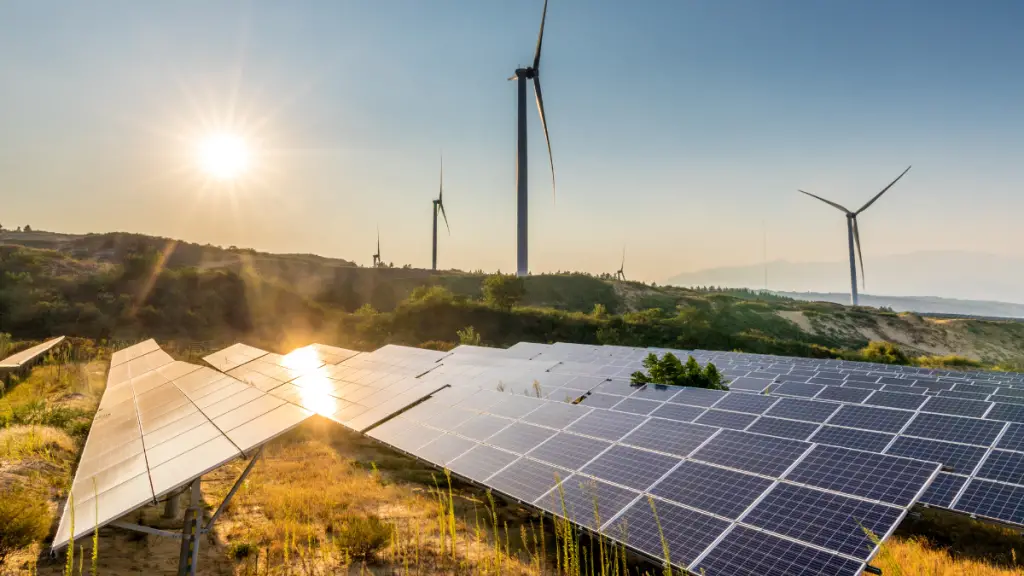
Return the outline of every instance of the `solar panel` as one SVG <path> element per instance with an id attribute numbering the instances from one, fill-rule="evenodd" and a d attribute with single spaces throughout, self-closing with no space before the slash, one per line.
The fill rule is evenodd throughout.
<path id="1" fill-rule="evenodd" d="M 863 530 L 868 529 L 874 534 L 888 534 L 903 517 L 903 508 L 868 502 L 817 489 L 783 483 L 778 483 L 743 518 L 743 522 L 779 534 L 795 538 L 866 561 L 876 546 Z"/>
<path id="2" fill-rule="evenodd" d="M 1001 450 L 992 450 L 987 457 L 977 473 L 978 477 L 992 480 L 996 480 L 1018 484 L 1024 483 L 1024 453 Z"/>
<path id="3" fill-rule="evenodd" d="M 953 509 L 971 514 L 1018 524 L 1024 524 L 1024 487 L 1012 485 L 975 478 L 971 480 L 954 504 Z"/>
<path id="4" fill-rule="evenodd" d="M 919 413 L 904 431 L 904 435 L 986 446 L 991 445 L 1005 425 L 1005 423 L 964 417 L 924 413 Z"/>
<path id="5" fill-rule="evenodd" d="M 511 424 L 511 420 L 487 414 L 479 414 L 453 429 L 454 431 L 463 436 L 478 441 L 483 441 Z"/>
<path id="6" fill-rule="evenodd" d="M 561 432 L 535 448 L 528 453 L 530 457 L 574 470 L 578 469 L 609 447 L 611 443 L 601 440 L 565 432 Z"/>
<path id="7" fill-rule="evenodd" d="M 695 423 L 738 430 L 742 430 L 751 424 L 758 417 L 755 415 L 710 409 L 704 413 L 693 421 Z"/>
<path id="8" fill-rule="evenodd" d="M 767 410 L 780 399 L 774 397 L 751 394 L 729 394 L 716 403 L 714 408 L 717 410 L 727 410 L 752 414 L 762 414 Z"/>
<path id="9" fill-rule="evenodd" d="M 825 425 L 808 440 L 812 442 L 837 446 L 873 452 L 882 452 L 895 437 L 894 435 L 851 428 L 847 428 Z"/>
<path id="10" fill-rule="evenodd" d="M 524 423 L 516 422 L 505 428 L 487 440 L 488 444 L 519 454 L 525 454 L 553 436 L 556 432 L 551 429 Z"/>
<path id="11" fill-rule="evenodd" d="M 580 405 L 576 405 L 558 402 L 550 402 L 544 404 L 537 409 L 531 412 L 522 418 L 523 421 L 558 429 L 562 429 L 581 417 L 590 411 L 590 409 Z"/>
<path id="12" fill-rule="evenodd" d="M 764 415 L 811 422 L 824 422 L 840 408 L 839 404 L 809 400 L 789 398 L 782 398 L 767 411 Z"/>
<path id="13" fill-rule="evenodd" d="M 51 350 L 65 340 L 64 335 L 48 340 L 0 360 L 0 371 L 5 370 L 15 370 L 20 369 Z"/>
<path id="14" fill-rule="evenodd" d="M 1024 451 L 1024 425 L 1018 424 L 1010 424 L 997 443 L 997 447 L 1009 450 Z"/>
<path id="15" fill-rule="evenodd" d="M 726 521 L 661 500 L 642 498 L 636 501 L 617 519 L 606 526 L 604 532 L 622 540 L 632 547 L 656 558 L 663 558 L 663 537 L 670 552 L 670 562 L 684 567 L 694 561 L 730 525 Z"/>
<path id="16" fill-rule="evenodd" d="M 990 411 L 984 416 L 988 419 L 1021 423 L 1024 422 L 1024 405 L 1003 403 L 995 403 Z"/>
<path id="17" fill-rule="evenodd" d="M 645 421 L 644 417 L 630 414 L 600 411 L 595 411 L 584 416 L 566 428 L 566 430 L 611 441 L 617 441 Z"/>
<path id="18" fill-rule="evenodd" d="M 547 492 L 563 479 L 569 476 L 569 472 L 544 463 L 526 458 L 521 458 L 486 480 L 487 484 L 497 490 L 527 503 L 533 502 Z"/>
<path id="19" fill-rule="evenodd" d="M 912 410 L 918 409 L 927 399 L 921 395 L 907 394 L 897 392 L 877 391 L 865 400 L 864 404 L 893 408 Z"/>
<path id="20" fill-rule="evenodd" d="M 625 412 L 642 415 L 646 415 L 650 414 L 656 409 L 664 404 L 655 401 L 633 398 L 625 398 L 611 407 L 612 409 Z"/>
<path id="21" fill-rule="evenodd" d="M 455 473 L 475 481 L 483 482 L 496 472 L 519 458 L 517 455 L 484 445 L 478 445 L 449 462 L 449 469 Z"/>
<path id="22" fill-rule="evenodd" d="M 774 394 L 810 398 L 815 396 L 826 388 L 825 386 L 814 384 L 799 382 L 794 382 L 790 381 L 781 384 L 775 387 L 770 391 Z"/>
<path id="23" fill-rule="evenodd" d="M 702 414 L 706 408 L 677 404 L 665 403 L 658 407 L 655 411 L 651 413 L 651 416 L 684 422 L 690 422 Z"/>
<path id="24" fill-rule="evenodd" d="M 773 481 L 765 478 L 692 461 L 685 461 L 649 490 L 652 494 L 677 503 L 728 518 L 736 519 L 763 493 L 772 485 Z"/>
<path id="25" fill-rule="evenodd" d="M 938 469 L 936 464 L 898 457 L 869 453 L 840 447 L 817 445 L 785 476 L 786 480 L 902 506 L 912 504 L 922 486 L 926 485 Z"/>
<path id="26" fill-rule="evenodd" d="M 819 429 L 819 425 L 814 423 L 775 418 L 763 416 L 750 425 L 746 430 L 750 432 L 774 436 L 799 440 L 805 440 Z"/>
<path id="27" fill-rule="evenodd" d="M 952 469 L 948 471 L 970 475 L 987 451 L 983 448 L 961 444 L 909 437 L 898 437 L 886 453 L 901 456 L 922 460 L 938 462 Z"/>
<path id="28" fill-rule="evenodd" d="M 919 501 L 922 503 L 946 508 L 950 507 L 954 498 L 966 482 L 969 477 L 942 472 L 936 478 L 921 497 Z"/>
<path id="29" fill-rule="evenodd" d="M 729 389 L 733 391 L 743 391 L 757 393 L 763 392 L 771 383 L 770 379 L 743 377 L 733 379 L 728 384 Z"/>
<path id="30" fill-rule="evenodd" d="M 203 360 L 214 368 L 223 372 L 227 372 L 255 359 L 267 354 L 267 352 L 241 343 L 237 343 L 229 347 L 204 357 Z"/>
<path id="31" fill-rule="evenodd" d="M 735 526 L 705 557 L 695 564 L 692 571 L 699 574 L 741 576 L 853 576 L 861 573 L 863 563 L 770 534 L 742 526 Z"/>
<path id="32" fill-rule="evenodd" d="M 671 403 L 684 404 L 693 406 L 710 407 L 722 398 L 727 395 L 727 392 L 715 390 L 689 387 L 684 387 L 675 396 L 670 399 Z"/>
<path id="33" fill-rule="evenodd" d="M 915 414 L 911 412 L 891 409 L 854 405 L 843 405 L 828 421 L 829 425 L 845 426 L 881 432 L 898 433 Z"/>
<path id="34" fill-rule="evenodd" d="M 593 408 L 611 408 L 621 402 L 624 398 L 621 396 L 601 393 L 599 392 L 593 392 L 583 397 L 581 404 L 582 405 Z"/>
<path id="35" fill-rule="evenodd" d="M 574 474 L 564 480 L 535 502 L 539 507 L 591 529 L 597 529 L 638 497 L 640 493 L 579 474 Z"/>
<path id="36" fill-rule="evenodd" d="M 679 456 L 686 456 L 692 452 L 718 431 L 716 428 L 674 421 L 652 419 L 645 422 L 621 440 L 622 443 Z"/>
<path id="37" fill-rule="evenodd" d="M 631 397 L 651 400 L 666 401 L 675 396 L 680 391 L 680 387 L 655 384 L 647 384 L 639 387 L 635 387 Z"/>
<path id="38" fill-rule="evenodd" d="M 979 417 L 984 416 L 991 406 L 991 403 L 984 401 L 940 397 L 936 396 L 928 399 L 926 403 L 919 408 L 923 412 L 930 412 L 962 416 Z"/>
<path id="39" fill-rule="evenodd" d="M 815 398 L 821 400 L 828 400 L 853 403 L 858 403 L 862 402 L 872 394 L 871 390 L 843 387 L 829 386 L 820 392 Z"/>
<path id="40" fill-rule="evenodd" d="M 443 434 L 429 443 L 414 452 L 419 457 L 438 466 L 447 467 L 448 463 L 477 445 L 476 443 L 471 440 L 452 434 Z M 373 436 L 373 430 L 369 434 Z"/>
<path id="41" fill-rule="evenodd" d="M 610 449 L 600 455 L 581 469 L 583 473 L 617 484 L 642 491 L 647 489 L 671 469 L 681 461 L 676 458 L 621 445 L 613 445 Z"/>
<path id="42" fill-rule="evenodd" d="M 810 444 L 797 441 L 729 430 L 723 430 L 692 455 L 692 458 L 741 470 L 777 477 L 785 471 L 806 451 Z"/>

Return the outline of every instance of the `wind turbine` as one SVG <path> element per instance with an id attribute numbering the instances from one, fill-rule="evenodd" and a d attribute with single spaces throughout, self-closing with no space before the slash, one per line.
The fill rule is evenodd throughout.
<path id="1" fill-rule="evenodd" d="M 528 198 L 527 165 L 527 120 L 526 103 L 527 81 L 532 79 L 540 118 L 548 149 L 552 174 L 553 196 L 555 191 L 555 181 L 552 152 L 548 132 L 539 77 L 539 69 L 544 28 L 546 18 L 547 0 L 545 0 L 533 65 L 526 68 L 517 68 L 514 75 L 508 80 L 517 80 L 518 98 L 517 180 L 517 276 L 524 276 L 528 275 L 528 236 L 527 232 Z"/>
<path id="2" fill-rule="evenodd" d="M 378 226 L 377 231 L 377 250 L 375 254 L 372 255 L 373 259 L 374 267 L 377 267 L 381 264 L 380 251 L 379 228 Z"/>
<path id="3" fill-rule="evenodd" d="M 910 170 L 910 165 L 900 175 L 858 210 L 854 212 L 834 202 L 802 190 L 798 191 L 821 201 L 846 213 L 848 232 L 851 284 L 851 301 L 854 306 L 858 305 L 856 260 L 860 259 L 862 285 L 866 286 L 857 220 L 857 216 L 863 212 L 875 202 Z M 856 243 L 856 259 L 854 248 Z"/>
<path id="4" fill-rule="evenodd" d="M 432 201 L 433 205 L 433 226 L 432 249 L 432 270 L 437 270 L 437 240 L 438 218 L 438 212 L 440 211 L 450 235 L 450 227 L 448 223 L 443 203 L 443 155 L 441 161 L 439 197 Z"/>
<path id="5" fill-rule="evenodd" d="M 622 260 L 620 265 L 620 269 L 616 273 L 616 279 L 618 280 L 625 281 L 626 279 L 624 273 L 625 248 L 625 247 L 623 247 Z"/>

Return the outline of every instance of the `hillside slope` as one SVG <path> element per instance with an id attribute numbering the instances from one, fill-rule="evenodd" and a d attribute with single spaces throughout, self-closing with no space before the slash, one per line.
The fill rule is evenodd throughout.
<path id="1" fill-rule="evenodd" d="M 1024 322 L 969 319 L 938 319 L 824 302 L 808 302 L 745 290 L 699 290 L 616 281 L 583 274 L 537 275 L 526 278 L 525 296 L 516 310 L 496 310 L 480 303 L 483 273 L 359 267 L 347 261 L 308 255 L 276 255 L 235 248 L 223 249 L 134 234 L 68 236 L 42 232 L 20 233 L 0 232 L 0 331 L 28 338 L 59 333 L 93 338 L 128 339 L 147 336 L 213 343 L 243 339 L 276 344 L 318 336 L 324 340 L 358 346 L 377 346 L 390 341 L 416 345 L 426 342 L 456 342 L 456 330 L 474 325 L 486 344 L 501 346 L 520 341 L 567 341 L 688 348 L 741 349 L 752 352 L 832 356 L 864 347 L 871 340 L 893 341 L 913 354 L 957 355 L 994 364 L 1011 364 L 1024 360 Z M 423 291 L 430 287 L 444 288 L 441 292 Z"/>

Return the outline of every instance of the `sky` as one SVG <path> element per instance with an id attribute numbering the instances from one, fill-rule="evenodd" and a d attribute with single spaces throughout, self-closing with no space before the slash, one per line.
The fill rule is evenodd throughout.
<path id="1" fill-rule="evenodd" d="M 127 231 L 276 252 L 309 252 L 369 264 L 379 226 L 383 259 L 399 265 L 430 266 L 431 210 L 443 150 L 446 210 L 452 230 L 439 236 L 439 267 L 511 271 L 515 268 L 516 89 L 507 78 L 533 58 L 542 0 L 223 1 L 146 2 L 99 0 L 86 3 L 36 0 L 0 4 L 0 224 L 73 233 Z M 541 72 L 558 185 L 554 198 L 540 123 L 529 102 L 530 269 L 534 273 L 561 270 L 615 272 L 625 246 L 628 278 L 659 282 L 680 272 L 781 260 L 796 262 L 842 261 L 847 257 L 845 222 L 841 212 L 795 192 L 799 187 L 856 209 L 912 163 L 911 172 L 859 218 L 865 261 L 893 254 L 948 250 L 1024 256 L 1024 114 L 1023 37 L 1024 4 L 1015 0 L 966 1 L 924 0 L 842 2 L 735 0 L 550 0 Z M 196 149 L 207 135 L 236 132 L 253 147 L 253 169 L 235 183 L 213 181 L 199 170 Z"/>

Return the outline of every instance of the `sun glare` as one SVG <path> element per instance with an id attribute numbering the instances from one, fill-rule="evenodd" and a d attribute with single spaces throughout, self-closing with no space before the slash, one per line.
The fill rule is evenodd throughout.
<path id="1" fill-rule="evenodd" d="M 205 173 L 214 178 L 221 180 L 233 180 L 243 175 L 249 167 L 251 158 L 249 148 L 242 138 L 233 134 L 221 133 L 209 136 L 200 143 L 199 150 L 199 159 L 201 167 Z"/>

